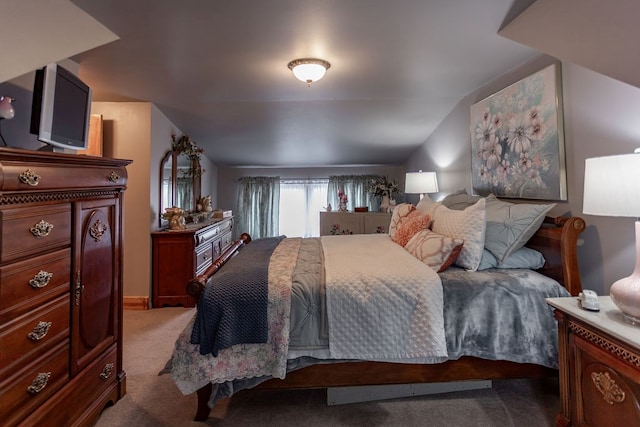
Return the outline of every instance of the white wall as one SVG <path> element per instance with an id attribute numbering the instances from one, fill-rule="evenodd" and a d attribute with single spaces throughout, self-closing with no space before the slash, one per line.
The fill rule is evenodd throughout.
<path id="1" fill-rule="evenodd" d="M 609 287 L 616 280 L 631 273 L 634 267 L 635 251 L 633 219 L 600 217 L 582 214 L 584 159 L 596 156 L 629 153 L 640 145 L 640 89 L 569 63 L 562 63 L 566 160 L 568 191 L 568 200 L 558 204 L 549 214 L 582 216 L 586 220 L 587 227 L 579 243 L 578 253 L 583 287 L 607 295 Z M 496 79 L 464 98 L 435 131 L 405 164 L 406 170 L 437 170 L 441 193 L 438 198 L 462 188 L 471 189 L 471 147 L 469 126 L 471 105 L 553 62 L 553 58 L 542 55 Z"/>

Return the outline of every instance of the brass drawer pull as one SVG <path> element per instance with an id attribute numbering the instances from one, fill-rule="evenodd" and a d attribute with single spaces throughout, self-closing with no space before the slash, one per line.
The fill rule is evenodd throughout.
<path id="1" fill-rule="evenodd" d="M 109 176 L 108 178 L 110 182 L 116 183 L 119 181 L 120 177 L 115 171 L 112 171 Z"/>
<path id="2" fill-rule="evenodd" d="M 33 381 L 31 385 L 26 389 L 30 394 L 34 395 L 42 391 L 46 386 L 51 376 L 51 372 L 44 373 L 39 373 Z"/>
<path id="3" fill-rule="evenodd" d="M 29 169 L 27 169 L 27 170 L 19 175 L 19 179 L 21 183 L 27 184 L 31 186 L 37 186 L 41 177 L 34 172 L 33 170 Z"/>
<path id="4" fill-rule="evenodd" d="M 44 237 L 48 236 L 54 227 L 54 225 L 49 223 L 44 220 L 41 220 L 41 221 L 34 225 L 30 230 L 31 233 L 37 238 Z"/>
<path id="5" fill-rule="evenodd" d="M 620 389 L 613 379 L 612 380 L 608 373 L 598 373 L 592 372 L 591 375 L 592 380 L 598 390 L 603 396 L 604 400 L 611 405 L 615 403 L 622 403 L 625 399 L 625 395 L 624 391 Z"/>
<path id="6" fill-rule="evenodd" d="M 46 336 L 52 326 L 52 322 L 39 321 L 37 325 L 34 327 L 33 331 L 28 334 L 28 337 L 31 341 L 36 342 L 40 340 Z"/>
<path id="7" fill-rule="evenodd" d="M 29 285 L 35 288 L 42 288 L 48 285 L 53 275 L 53 273 L 48 272 L 40 270 L 33 278 L 29 280 Z"/>
<path id="8" fill-rule="evenodd" d="M 107 379 L 111 376 L 114 365 L 113 363 L 107 363 L 100 374 L 99 375 L 100 378 L 103 379 Z"/>

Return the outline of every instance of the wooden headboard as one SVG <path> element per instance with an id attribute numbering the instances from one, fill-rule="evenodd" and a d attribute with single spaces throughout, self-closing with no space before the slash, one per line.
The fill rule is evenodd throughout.
<path id="1" fill-rule="evenodd" d="M 577 296 L 582 289 L 577 256 L 577 244 L 578 238 L 585 228 L 584 219 L 577 217 L 546 217 L 542 225 L 525 245 L 542 253 L 546 261 L 545 265 L 538 271 L 543 274 L 554 279 L 564 286 L 572 295 Z M 240 238 L 221 255 L 205 272 L 189 281 L 186 286 L 187 293 L 198 300 L 208 281 L 227 261 L 237 253 L 240 248 L 251 241 L 251 237 L 244 232 Z"/>
<path id="2" fill-rule="evenodd" d="M 577 296 L 582 290 L 580 274 L 577 256 L 577 244 L 578 238 L 585 228 L 585 221 L 579 217 L 546 217 L 542 225 L 531 239 L 525 245 L 542 253 L 546 261 L 545 265 L 538 271 L 543 274 L 554 279 L 564 286 L 573 296 Z"/>

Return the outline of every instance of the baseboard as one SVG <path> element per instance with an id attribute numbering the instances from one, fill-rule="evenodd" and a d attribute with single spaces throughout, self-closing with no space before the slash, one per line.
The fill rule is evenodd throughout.
<path id="1" fill-rule="evenodd" d="M 143 296 L 123 296 L 123 309 L 128 310 L 149 310 L 149 297 Z"/>

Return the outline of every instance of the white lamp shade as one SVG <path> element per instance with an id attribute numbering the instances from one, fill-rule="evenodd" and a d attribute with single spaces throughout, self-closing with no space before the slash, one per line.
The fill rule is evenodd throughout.
<path id="1" fill-rule="evenodd" d="M 607 216 L 640 217 L 640 153 L 620 155 L 586 159 L 585 164 L 584 198 L 583 203 L 583 213 L 587 214 Z"/>
<path id="2" fill-rule="evenodd" d="M 405 186 L 405 193 L 414 194 L 418 194 L 435 193 L 439 191 L 437 181 L 436 172 L 424 172 L 421 171 L 417 172 L 410 172 L 406 173 Z"/>

